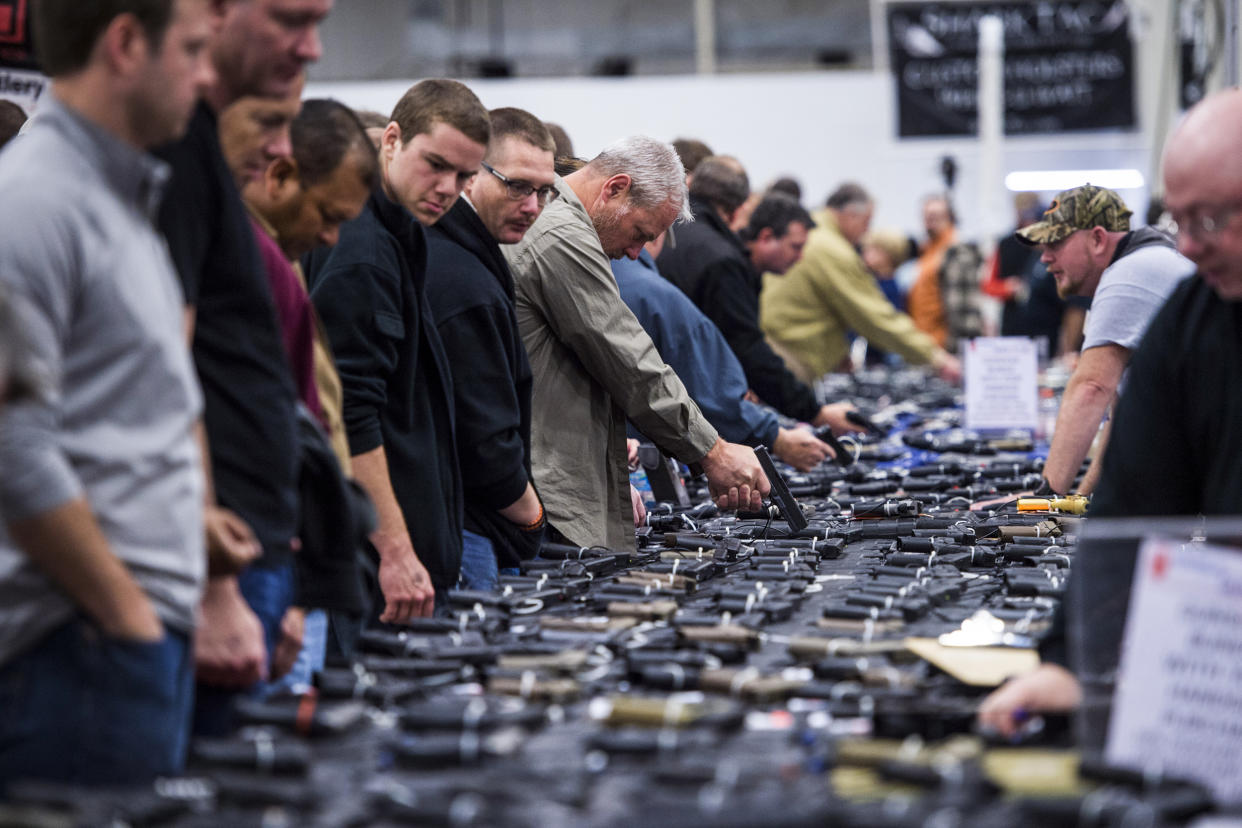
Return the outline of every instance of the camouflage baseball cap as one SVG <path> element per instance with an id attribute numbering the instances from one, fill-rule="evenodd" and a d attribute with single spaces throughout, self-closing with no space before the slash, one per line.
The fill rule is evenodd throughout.
<path id="1" fill-rule="evenodd" d="M 1108 189 L 1087 184 L 1060 193 L 1044 213 L 1041 220 L 1017 231 L 1015 235 L 1020 240 L 1031 245 L 1057 243 L 1079 229 L 1088 229 L 1098 226 L 1110 231 L 1129 231 L 1129 219 L 1132 214 L 1118 194 Z"/>

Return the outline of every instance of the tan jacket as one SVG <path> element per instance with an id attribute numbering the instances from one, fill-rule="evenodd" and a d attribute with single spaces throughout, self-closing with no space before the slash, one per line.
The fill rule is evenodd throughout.
<path id="1" fill-rule="evenodd" d="M 663 362 L 649 336 L 623 301 L 587 211 L 567 184 L 557 179 L 560 197 L 549 205 L 518 245 L 502 246 L 515 278 L 517 319 L 533 372 L 532 419 L 532 471 L 550 523 L 578 546 L 602 545 L 621 550 L 635 548 L 625 442 L 626 417 L 666 452 L 687 463 L 698 462 L 714 444 L 718 434 L 701 413 L 672 369 Z"/>
<path id="2" fill-rule="evenodd" d="M 796 359 L 810 376 L 817 377 L 837 369 L 848 354 L 847 332 L 852 330 L 877 347 L 898 354 L 913 364 L 929 363 L 938 348 L 933 340 L 915 327 L 910 317 L 895 309 L 883 293 L 857 251 L 841 233 L 831 212 L 825 209 L 814 214 L 817 225 L 811 232 L 801 260 L 783 276 L 766 275 L 761 298 L 760 322 L 765 333 L 784 352 Z"/>

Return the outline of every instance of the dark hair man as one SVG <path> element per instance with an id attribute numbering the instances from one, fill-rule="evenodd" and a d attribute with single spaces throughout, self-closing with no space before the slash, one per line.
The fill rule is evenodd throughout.
<path id="1" fill-rule="evenodd" d="M 207 0 L 115 0 L 84 5 L 76 0 L 44 0 L 33 5 L 33 23 L 53 89 L 29 135 L 0 154 L 1 276 L 47 383 L 46 394 L 8 408 L 0 425 L 0 503 L 6 523 L 0 533 L 0 683 L 6 713 L 0 726 L 0 783 L 19 777 L 82 783 L 135 783 L 178 772 L 184 760 L 192 698 L 191 634 L 204 581 L 203 468 L 194 440 L 202 402 L 183 338 L 176 277 L 153 216 L 169 171 L 145 150 L 182 134 L 201 88 L 211 78 L 206 49 L 212 26 Z"/>
<path id="2" fill-rule="evenodd" d="M 801 258 L 782 279 L 769 279 L 762 289 L 762 330 L 780 347 L 788 363 L 803 380 L 810 381 L 841 367 L 848 354 L 847 332 L 853 330 L 879 347 L 916 364 L 931 364 L 949 379 L 961 379 L 960 362 L 915 327 L 910 317 L 896 310 L 883 293 L 857 250 L 867 231 L 873 211 L 873 200 L 862 187 L 851 182 L 841 185 L 827 200 L 826 208 L 814 214 L 815 223 Z"/>
<path id="3" fill-rule="evenodd" d="M 644 244 L 662 234 L 679 215 L 687 218 L 684 172 L 671 146 L 640 135 L 614 143 L 580 169 L 557 182 L 558 198 L 547 207 L 519 243 L 504 250 L 516 280 L 517 316 L 535 379 L 532 404 L 532 455 L 534 475 L 551 526 L 577 546 L 634 547 L 632 502 L 627 489 L 625 423 L 626 417 L 667 452 L 688 463 L 701 462 L 713 494 L 724 508 L 759 503 L 769 484 L 750 450 L 721 440 L 620 298 L 608 259 L 639 256 Z"/>
<path id="4" fill-rule="evenodd" d="M 660 272 L 687 295 L 720 330 L 741 363 L 750 387 L 762 400 L 785 415 L 817 426 L 830 425 L 838 434 L 855 428 L 844 419 L 848 405 L 819 405 L 812 389 L 797 378 L 768 344 L 759 325 L 762 274 L 751 257 L 756 250 L 765 256 L 774 237 L 770 226 L 762 241 L 753 239 L 760 246 L 749 248 L 730 228 L 730 223 L 750 192 L 746 174 L 735 160 L 712 156 L 699 164 L 690 187 L 690 206 L 696 221 L 675 227 L 675 246 L 666 245 L 658 261 Z M 805 236 L 808 227 L 792 222 L 794 237 Z"/>
<path id="5" fill-rule="evenodd" d="M 312 253 L 306 270 L 312 298 L 328 332 L 344 388 L 344 411 L 355 476 L 376 504 L 380 525 L 370 538 L 379 559 L 379 583 L 384 605 L 380 621 L 398 624 L 433 612 L 437 599 L 458 580 L 462 545 L 462 486 L 453 431 L 453 386 L 449 365 L 426 298 L 427 256 L 424 229 L 445 216 L 481 163 L 491 134 L 486 110 L 467 87 L 454 81 L 433 78 L 411 87 L 397 104 L 383 133 L 380 152 L 381 182 L 359 217 L 343 227 L 337 247 Z"/>
<path id="6" fill-rule="evenodd" d="M 291 254 L 307 252 L 320 241 L 334 245 L 341 223 L 358 216 L 377 177 L 377 162 L 371 144 L 351 110 L 331 101 L 313 101 L 302 107 L 299 83 L 287 99 L 242 98 L 221 115 L 221 147 L 247 204 L 275 306 L 286 353 L 302 403 L 331 437 L 342 470 L 349 473 L 349 454 L 343 426 L 340 382 L 299 269 Z M 309 684 L 312 666 L 322 668 L 327 619 L 323 610 L 360 613 L 356 592 L 349 587 L 357 578 L 352 550 L 328 549 L 306 537 L 292 571 L 301 586 L 300 606 L 289 606 L 280 625 L 280 638 L 268 642 L 272 680 L 279 679 L 293 667 L 305 638 L 309 655 L 301 659 L 298 674 L 283 678 L 282 687 Z M 275 145 L 283 142 L 293 153 L 271 160 L 256 179 L 252 171 Z M 289 576 L 287 567 L 263 575 L 251 570 L 242 576 L 243 593 L 250 578 L 263 577 L 281 584 Z M 267 218 L 261 206 L 277 218 L 286 231 L 284 237 Z M 306 623 L 307 607 L 315 608 Z"/>
<path id="7" fill-rule="evenodd" d="M 543 508 L 531 482 L 530 447 L 532 374 L 515 316 L 513 277 L 498 245 L 518 243 L 556 193 L 552 137 L 539 119 L 521 109 L 505 108 L 490 111 L 491 137 L 481 172 L 466 185 L 465 196 L 428 233 L 428 300 L 453 371 L 456 436 L 464 490 L 465 521 L 461 585 L 471 590 L 496 588 L 499 568 L 514 568 L 537 553 L 545 522 Z"/>
<path id="8" fill-rule="evenodd" d="M 204 420 L 211 470 L 208 499 L 210 571 L 194 648 L 200 683 L 196 705 L 196 726 L 201 732 L 227 730 L 233 693 L 214 689 L 249 687 L 264 676 L 266 661 L 264 638 L 273 641 L 287 605 L 294 600 L 292 579 L 276 582 L 289 563 L 298 526 L 297 495 L 298 450 L 295 427 L 296 390 L 283 351 L 272 298 L 246 210 L 219 146 L 218 114 L 245 95 L 286 99 L 298 84 L 306 64 L 320 56 L 317 26 L 332 8 L 332 0 L 218 0 L 212 4 L 220 16 L 210 49 L 216 79 L 205 90 L 185 138 L 159 152 L 173 167 L 172 187 L 161 212 L 161 223 L 182 282 L 186 305 L 186 325 L 204 398 Z M 263 552 L 242 584 L 236 576 L 258 547 Z"/>
<path id="9" fill-rule="evenodd" d="M 1081 355 L 1065 389 L 1044 473 L 1048 489 L 1064 495 L 1072 488 L 1080 468 L 1119 389 L 1132 352 L 1137 347 L 1153 317 L 1180 281 L 1194 272 L 1194 264 L 1175 250 L 1171 239 L 1150 226 L 1129 231 L 1131 212 L 1116 192 L 1089 184 L 1059 193 L 1041 220 L 1015 232 L 1024 243 L 1042 247 L 1041 257 L 1062 297 L 1078 296 L 1091 299 Z M 1092 493 L 1100 472 L 1103 445 L 1078 490 L 1083 494 Z"/>

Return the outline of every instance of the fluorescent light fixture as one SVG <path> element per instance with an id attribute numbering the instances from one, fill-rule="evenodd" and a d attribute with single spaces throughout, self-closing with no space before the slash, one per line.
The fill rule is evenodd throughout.
<path id="1" fill-rule="evenodd" d="M 1005 186 L 1010 191 L 1057 192 L 1088 184 L 1116 190 L 1127 189 L 1141 189 L 1144 185 L 1144 178 L 1141 172 L 1135 169 L 1102 169 L 1092 170 L 1014 171 L 1005 176 Z"/>

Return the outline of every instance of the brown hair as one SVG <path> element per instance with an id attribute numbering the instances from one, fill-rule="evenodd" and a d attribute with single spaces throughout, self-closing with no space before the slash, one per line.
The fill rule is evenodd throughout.
<path id="1" fill-rule="evenodd" d="M 486 146 L 490 138 L 490 123 L 487 111 L 474 93 L 462 83 L 447 79 L 427 79 L 413 86 L 404 94 L 394 108 L 391 118 L 400 127 L 402 144 L 407 143 L 416 135 L 430 133 L 436 123 L 443 123 L 461 132 L 472 141 Z"/>
<path id="2" fill-rule="evenodd" d="M 158 52 L 172 15 L 174 0 L 94 0 L 90 3 L 79 0 L 36 0 L 31 6 L 31 28 L 36 56 L 43 72 L 51 77 L 72 74 L 86 67 L 97 41 L 114 19 L 124 14 L 132 14 L 142 27 L 154 51 Z"/>
<path id="3" fill-rule="evenodd" d="M 491 140 L 487 158 L 492 158 L 492 148 L 496 147 L 503 138 L 517 138 L 541 150 L 555 153 L 555 142 L 549 130 L 541 120 L 527 111 L 511 107 L 492 109 L 488 114 L 491 126 Z"/>

